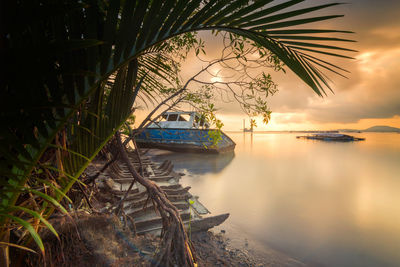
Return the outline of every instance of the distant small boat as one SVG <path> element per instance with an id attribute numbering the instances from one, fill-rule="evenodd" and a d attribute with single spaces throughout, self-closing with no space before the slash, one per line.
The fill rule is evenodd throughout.
<path id="1" fill-rule="evenodd" d="M 316 140 L 331 141 L 361 141 L 366 139 L 364 138 L 360 138 L 344 134 L 334 133 L 319 133 L 315 134 L 306 136 L 298 136 L 295 138 L 300 138 Z"/>
<path id="2" fill-rule="evenodd" d="M 152 123 L 140 133 L 136 137 L 136 142 L 139 147 L 148 148 L 156 148 L 174 151 L 185 152 L 223 153 L 233 151 L 236 144 L 226 134 L 222 132 L 222 139 L 215 146 L 208 133 L 215 130 L 209 129 L 209 125 L 197 112 L 165 112 L 162 116 L 161 120 Z"/>

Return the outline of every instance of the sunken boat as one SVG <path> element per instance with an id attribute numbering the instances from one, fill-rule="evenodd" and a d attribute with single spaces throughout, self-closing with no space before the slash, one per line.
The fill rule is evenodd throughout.
<path id="1" fill-rule="evenodd" d="M 348 135 L 344 134 L 336 133 L 318 133 L 316 134 L 304 136 L 298 136 L 295 138 L 301 138 L 314 140 L 331 141 L 338 141 L 342 142 L 353 141 L 361 141 L 365 140 L 365 138 L 361 138 Z"/>
<path id="2" fill-rule="evenodd" d="M 161 215 L 155 209 L 154 202 L 149 201 L 147 189 L 139 183 L 131 184 L 134 180 L 125 162 L 117 160 L 111 163 L 106 171 L 101 173 L 96 180 L 96 185 L 99 190 L 97 198 L 108 202 L 104 207 L 99 207 L 99 212 L 115 211 L 123 199 L 125 200 L 121 208 L 125 217 L 130 220 L 127 220 L 128 226 L 133 228 L 136 234 L 142 234 L 149 233 L 160 237 L 163 228 Z M 174 171 L 174 167 L 171 161 L 167 160 L 160 164 L 153 162 L 150 157 L 146 156 L 147 151 L 138 151 L 128 150 L 128 156 L 129 160 L 136 170 L 142 173 L 143 178 L 150 180 L 159 186 L 165 193 L 168 199 L 176 208 L 179 212 L 180 216 L 185 227 L 192 232 L 205 231 L 223 223 L 229 217 L 229 213 L 225 213 L 214 215 L 199 201 L 199 197 L 191 194 L 189 191 L 191 187 L 183 187 L 180 182 L 181 175 Z M 91 164 L 86 171 L 88 175 L 94 176 L 105 163 L 109 161 L 116 156 L 108 152 L 104 155 L 107 161 L 98 161 Z"/>
<path id="3" fill-rule="evenodd" d="M 153 122 L 140 132 L 135 138 L 138 146 L 142 148 L 155 148 L 173 151 L 184 152 L 220 153 L 232 152 L 236 145 L 232 139 L 221 131 L 221 139 L 215 145 L 212 139 L 210 133 L 218 130 L 212 129 L 211 130 L 208 122 L 201 115 L 196 112 L 165 112 L 158 121 Z"/>

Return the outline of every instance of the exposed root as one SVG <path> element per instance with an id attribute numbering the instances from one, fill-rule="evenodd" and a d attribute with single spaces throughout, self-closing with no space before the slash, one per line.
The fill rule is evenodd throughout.
<path id="1" fill-rule="evenodd" d="M 154 201 L 156 207 L 162 218 L 163 229 L 161 237 L 161 247 L 159 252 L 153 265 L 158 266 L 172 266 L 176 265 L 184 267 L 188 266 L 192 267 L 196 261 L 194 250 L 192 245 L 185 231 L 184 226 L 177 209 L 168 199 L 164 191 L 155 183 L 142 177 L 136 170 L 130 161 L 127 154 L 126 149 L 121 140 L 120 133 L 117 132 L 116 137 L 119 150 L 119 154 L 121 158 L 127 166 L 134 179 L 146 188 L 150 198 Z"/>

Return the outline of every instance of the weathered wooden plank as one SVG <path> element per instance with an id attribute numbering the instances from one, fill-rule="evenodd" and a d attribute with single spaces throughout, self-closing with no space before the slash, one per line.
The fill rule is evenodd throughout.
<path id="1" fill-rule="evenodd" d="M 189 229 L 189 221 L 190 221 L 191 232 L 206 231 L 216 226 L 221 224 L 229 217 L 229 213 L 224 213 L 226 214 L 215 215 L 217 216 L 211 216 L 204 218 L 195 219 L 189 220 L 185 220 L 183 221 L 185 226 L 188 231 Z M 161 225 L 150 225 L 147 227 L 143 227 L 139 228 L 137 232 L 138 234 L 151 233 L 156 235 L 160 235 L 162 227 Z"/>

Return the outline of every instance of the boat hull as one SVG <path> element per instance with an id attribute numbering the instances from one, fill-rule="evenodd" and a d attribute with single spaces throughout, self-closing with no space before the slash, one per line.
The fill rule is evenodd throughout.
<path id="1" fill-rule="evenodd" d="M 139 147 L 144 148 L 155 148 L 174 151 L 185 152 L 214 153 L 226 153 L 234 150 L 236 144 L 225 134 L 222 131 L 222 140 L 219 141 L 217 145 L 213 145 L 210 140 L 209 133 L 210 130 L 194 129 L 178 129 L 170 128 L 166 129 L 156 128 L 148 128 L 143 130 L 140 134 L 136 135 L 136 142 Z"/>
<path id="2" fill-rule="evenodd" d="M 366 139 L 364 138 L 360 138 L 347 135 L 343 135 L 341 136 L 297 136 L 297 138 L 301 138 L 313 140 L 332 141 L 348 142 L 355 141 L 362 141 Z"/>

